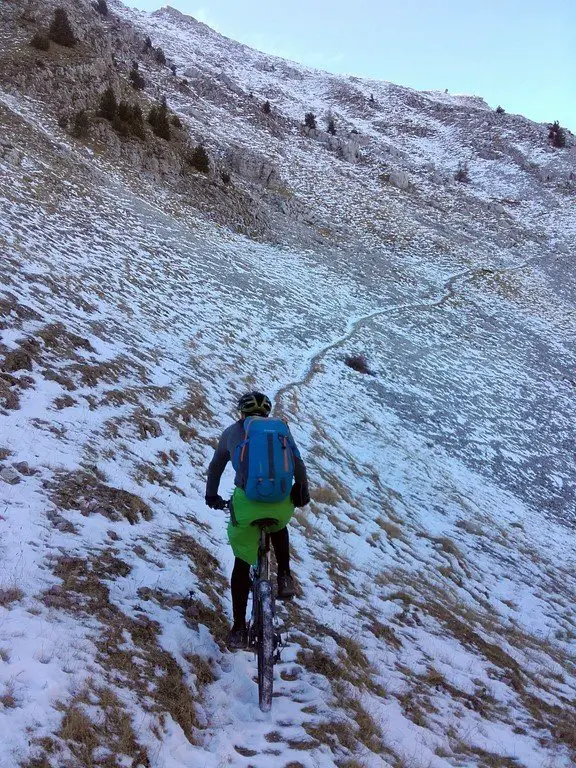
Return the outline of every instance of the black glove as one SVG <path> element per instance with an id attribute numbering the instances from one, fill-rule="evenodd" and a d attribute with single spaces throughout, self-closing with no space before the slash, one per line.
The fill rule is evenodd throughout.
<path id="1" fill-rule="evenodd" d="M 205 499 L 207 506 L 213 509 L 222 510 L 227 507 L 227 502 L 219 495 L 212 495 L 210 496 L 206 496 Z"/>
<path id="2" fill-rule="evenodd" d="M 292 488 L 290 494 L 290 498 L 295 507 L 303 507 L 310 502 L 310 497 L 307 484 L 305 483 L 295 483 Z"/>

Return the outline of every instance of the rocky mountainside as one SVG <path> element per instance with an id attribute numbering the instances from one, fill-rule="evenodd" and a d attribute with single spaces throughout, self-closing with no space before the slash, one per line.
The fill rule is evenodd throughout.
<path id="1" fill-rule="evenodd" d="M 575 141 L 567 131 L 564 148 L 552 146 L 548 126 L 492 110 L 478 97 L 419 92 L 387 83 L 323 73 L 252 50 L 169 8 L 149 15 L 117 3 L 61 2 L 70 22 L 73 46 L 48 39 L 56 2 L 5 0 L 0 7 L 0 549 L 0 767 L 302 766 L 567 768 L 576 764 L 575 478 Z M 290 525 L 300 596 L 280 615 L 287 643 L 276 672 L 274 706 L 270 717 L 258 711 L 253 657 L 225 652 L 231 561 L 223 516 L 203 506 L 204 474 L 217 434 L 231 419 L 237 395 L 255 385 L 273 394 L 276 410 L 288 419 L 309 465 L 313 501 Z"/>

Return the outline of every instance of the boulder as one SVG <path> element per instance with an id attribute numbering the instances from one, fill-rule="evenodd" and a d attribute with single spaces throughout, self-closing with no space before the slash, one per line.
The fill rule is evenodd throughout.
<path id="1" fill-rule="evenodd" d="M 0 472 L 0 479 L 5 482 L 12 485 L 19 483 L 21 479 L 19 473 L 14 469 L 10 467 L 4 467 Z"/>
<path id="2" fill-rule="evenodd" d="M 399 169 L 394 169 L 389 175 L 389 183 L 402 191 L 406 191 L 410 189 L 411 183 L 407 173 Z"/>
<path id="3" fill-rule="evenodd" d="M 271 162 L 261 155 L 243 147 L 233 147 L 228 150 L 225 156 L 224 161 L 226 167 L 243 177 L 251 181 L 262 185 L 267 188 L 275 187 L 280 182 L 280 177 L 276 168 Z"/>

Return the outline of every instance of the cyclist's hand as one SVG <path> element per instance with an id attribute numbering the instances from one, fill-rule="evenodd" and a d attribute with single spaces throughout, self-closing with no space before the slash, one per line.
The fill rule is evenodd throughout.
<path id="1" fill-rule="evenodd" d="M 227 504 L 225 500 L 219 495 L 215 495 L 211 496 L 206 496 L 205 499 L 207 506 L 213 509 L 222 510 L 226 508 Z"/>
<path id="2" fill-rule="evenodd" d="M 291 500 L 295 507 L 303 507 L 307 505 L 310 501 L 310 497 L 308 489 L 307 484 L 303 483 L 295 483 L 291 490 L 290 496 Z"/>

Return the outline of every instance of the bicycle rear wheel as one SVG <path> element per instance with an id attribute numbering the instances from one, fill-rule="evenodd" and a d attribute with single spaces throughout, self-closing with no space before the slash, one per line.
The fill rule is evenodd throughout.
<path id="1" fill-rule="evenodd" d="M 259 616 L 258 639 L 258 679 L 259 707 L 264 712 L 269 712 L 272 704 L 273 684 L 274 649 L 274 635 L 271 585 L 269 581 L 263 581 L 258 584 L 258 610 Z"/>

